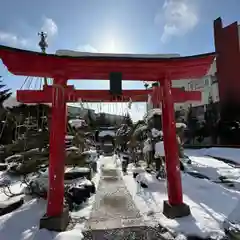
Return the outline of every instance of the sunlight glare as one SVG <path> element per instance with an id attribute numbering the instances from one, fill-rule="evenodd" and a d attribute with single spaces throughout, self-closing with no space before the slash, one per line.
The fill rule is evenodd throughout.
<path id="1" fill-rule="evenodd" d="M 118 53 L 120 52 L 119 43 L 117 45 L 115 39 L 113 37 L 111 38 L 105 42 L 104 46 L 102 48 L 101 52 L 104 53 Z"/>

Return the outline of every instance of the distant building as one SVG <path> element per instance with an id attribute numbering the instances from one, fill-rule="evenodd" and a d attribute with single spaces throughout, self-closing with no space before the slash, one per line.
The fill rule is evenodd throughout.
<path id="1" fill-rule="evenodd" d="M 176 80 L 172 80 L 172 87 L 179 88 L 184 88 L 186 92 L 187 91 L 201 91 L 202 93 L 202 100 L 199 102 L 193 102 L 191 101 L 183 103 L 178 103 L 174 104 L 175 110 L 185 109 L 189 109 L 190 104 L 194 107 L 207 105 L 209 101 L 209 97 L 212 97 L 214 103 L 219 101 L 219 97 L 218 84 L 216 76 L 216 62 L 214 61 L 209 70 L 208 74 L 205 76 L 199 79 Z M 147 111 L 150 111 L 153 107 L 150 97 L 149 100 L 147 104 Z"/>
<path id="2" fill-rule="evenodd" d="M 92 117 L 95 117 L 95 110 L 91 109 L 88 109 L 75 106 L 68 105 L 67 108 L 68 115 L 73 118 L 75 117 L 84 118 L 90 113 Z"/>

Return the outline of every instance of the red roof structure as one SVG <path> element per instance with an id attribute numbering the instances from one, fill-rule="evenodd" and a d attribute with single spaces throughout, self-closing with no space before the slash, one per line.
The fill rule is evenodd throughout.
<path id="1" fill-rule="evenodd" d="M 206 74 L 215 57 L 215 53 L 209 53 L 187 57 L 165 58 L 147 56 L 150 58 L 138 57 L 136 55 L 132 56 L 131 54 L 121 55 L 101 55 L 95 54 L 90 56 L 86 55 L 73 57 L 69 56 L 59 56 L 51 54 L 47 54 L 13 48 L 2 46 L 0 46 L 0 57 L 10 72 L 16 75 L 46 77 L 50 77 L 54 78 L 56 75 L 63 74 L 70 79 L 108 80 L 110 72 L 121 72 L 122 74 L 123 80 L 135 80 L 154 81 L 159 80 L 165 77 L 166 72 L 170 73 L 172 80 L 176 80 L 194 78 L 200 78 Z"/>

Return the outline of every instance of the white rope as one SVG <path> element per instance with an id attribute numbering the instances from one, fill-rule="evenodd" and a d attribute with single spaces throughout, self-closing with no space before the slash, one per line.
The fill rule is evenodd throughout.
<path id="1" fill-rule="evenodd" d="M 24 82 L 20 88 L 20 90 L 23 89 L 24 86 L 29 78 L 30 77 L 26 77 L 24 81 Z"/>
<path id="2" fill-rule="evenodd" d="M 28 83 L 29 81 L 27 88 L 28 89 L 30 89 L 33 79 L 33 77 L 29 77 L 31 78 L 28 78 Z"/>

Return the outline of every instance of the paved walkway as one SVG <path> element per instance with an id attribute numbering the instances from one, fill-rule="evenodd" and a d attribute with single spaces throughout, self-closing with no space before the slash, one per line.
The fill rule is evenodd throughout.
<path id="1" fill-rule="evenodd" d="M 122 178 L 121 173 L 113 157 L 105 157 L 101 172 L 101 176 L 96 195 L 91 215 L 86 224 L 86 230 L 83 234 L 85 240 L 119 240 L 117 239 L 125 240 L 129 239 L 148 240 L 163 239 L 162 234 L 164 232 L 161 227 L 147 227 L 144 223 L 139 211 L 136 207 L 129 192 L 128 191 Z"/>
<path id="2" fill-rule="evenodd" d="M 120 171 L 117 167 L 113 157 L 105 157 L 104 161 L 104 165 L 102 167 L 102 172 L 99 184 L 96 195 L 95 200 L 90 218 L 86 225 L 87 228 L 92 229 L 103 229 L 118 228 L 123 227 L 127 225 L 140 225 L 142 219 L 139 211 L 136 207 L 134 203 L 130 194 L 126 188 L 125 184 L 121 176 Z"/>

